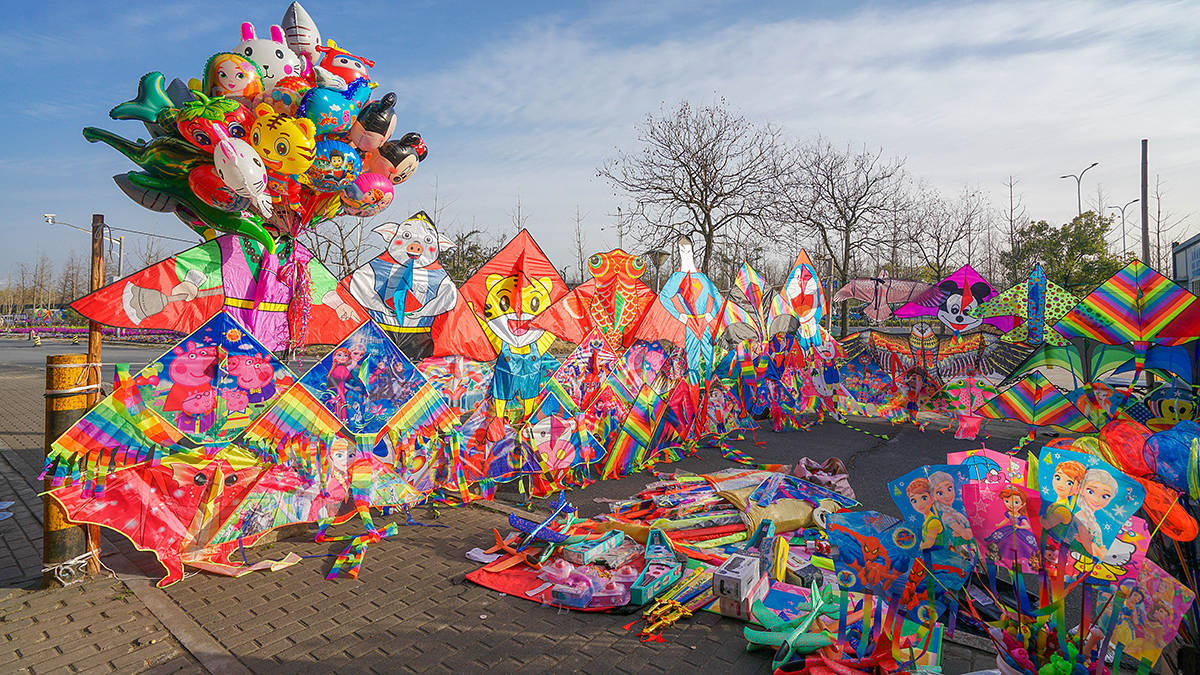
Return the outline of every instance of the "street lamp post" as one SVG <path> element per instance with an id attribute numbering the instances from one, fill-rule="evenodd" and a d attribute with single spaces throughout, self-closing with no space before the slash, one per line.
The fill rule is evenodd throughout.
<path id="1" fill-rule="evenodd" d="M 1086 171 L 1098 165 L 1098 162 L 1094 162 L 1078 174 L 1068 174 L 1060 176 L 1060 179 L 1067 178 L 1074 178 L 1077 183 L 1077 215 L 1082 215 L 1081 188 L 1081 180 Z"/>
<path id="2" fill-rule="evenodd" d="M 114 238 L 109 235 L 103 235 L 106 240 L 111 244 L 115 244 L 118 248 L 118 256 L 117 279 L 123 278 L 123 255 L 124 235 Z M 61 221 L 56 220 L 56 214 L 43 214 L 44 221 L 49 224 L 58 224 L 67 226 L 80 231 L 91 233 L 90 229 L 85 228 Z"/>
<path id="3" fill-rule="evenodd" d="M 1107 208 L 1112 209 L 1119 210 L 1121 215 L 1122 239 L 1122 257 L 1127 253 L 1125 217 L 1125 210 L 1128 206 L 1140 201 L 1141 200 L 1136 198 L 1119 207 L 1111 205 Z"/>

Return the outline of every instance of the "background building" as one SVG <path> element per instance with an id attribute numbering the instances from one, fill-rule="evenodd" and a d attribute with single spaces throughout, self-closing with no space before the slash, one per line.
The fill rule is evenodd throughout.
<path id="1" fill-rule="evenodd" d="M 1195 294 L 1200 294 L 1200 233 L 1183 242 L 1172 244 L 1173 260 L 1173 280 L 1181 286 Z"/>

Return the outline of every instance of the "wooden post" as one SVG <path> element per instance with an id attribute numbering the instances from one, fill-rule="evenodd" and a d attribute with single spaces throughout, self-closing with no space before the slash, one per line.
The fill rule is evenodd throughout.
<path id="1" fill-rule="evenodd" d="M 104 254 L 103 250 L 104 232 L 104 218 L 102 214 L 92 214 L 91 286 L 91 293 L 100 290 L 104 284 Z M 88 363 L 98 365 L 101 361 L 101 325 L 95 321 L 89 320 L 88 349 Z M 88 393 L 88 400 L 89 408 L 100 401 L 100 365 L 88 366 L 87 384 L 94 386 Z"/>
<path id="2" fill-rule="evenodd" d="M 61 355 L 48 355 L 46 360 L 44 450 L 49 453 L 51 445 L 57 438 L 83 416 L 88 408 L 89 391 L 70 391 L 82 388 L 89 358 L 83 354 Z M 67 564 L 83 555 L 88 549 L 88 535 L 84 527 L 68 522 L 66 513 L 52 496 L 46 495 L 43 499 L 43 567 L 51 570 L 43 573 L 43 587 L 47 588 L 73 580 L 86 571 L 90 573 L 94 564 L 98 570 L 98 562 L 89 562 L 85 565 Z M 43 489 L 51 490 L 51 479 L 46 477 Z"/>

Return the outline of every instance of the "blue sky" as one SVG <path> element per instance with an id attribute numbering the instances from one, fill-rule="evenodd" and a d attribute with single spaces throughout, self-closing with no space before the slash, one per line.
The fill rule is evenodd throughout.
<path id="1" fill-rule="evenodd" d="M 1074 215 L 1074 183 L 1057 177 L 1100 161 L 1084 180 L 1084 204 L 1103 186 L 1109 204 L 1138 197 L 1140 138 L 1151 138 L 1151 173 L 1163 176 L 1166 210 L 1189 219 L 1176 238 L 1183 240 L 1200 227 L 1200 6 L 1195 3 L 1092 3 L 1021 1 L 966 3 L 746 3 L 662 1 L 591 4 L 554 2 L 400 3 L 305 1 L 323 36 L 376 61 L 379 91 L 398 91 L 399 131 L 418 130 L 425 138 L 431 154 L 384 215 L 398 220 L 438 199 L 445 205 L 441 227 L 509 231 L 518 193 L 531 230 L 558 266 L 575 264 L 571 234 L 576 206 L 587 215 L 588 249 L 606 249 L 616 244 L 609 215 L 620 203 L 594 171 L 619 148 L 632 149 L 634 126 L 648 113 L 686 98 L 704 104 L 720 96 L 754 121 L 777 123 L 791 137 L 805 139 L 821 134 L 838 144 L 868 145 L 906 158 L 909 171 L 950 194 L 967 186 L 984 190 L 995 207 L 1006 201 L 1005 178 L 1014 175 L 1030 217 L 1059 223 Z M 12 265 L 46 252 L 56 259 L 86 247 L 86 234 L 41 221 L 42 212 L 84 226 L 97 211 L 115 225 L 189 239 L 192 235 L 173 217 L 140 209 L 115 188 L 110 176 L 136 168 L 110 148 L 85 143 L 79 129 L 90 125 L 137 137 L 139 124 L 107 119 L 107 109 L 133 96 L 139 76 L 154 69 L 178 78 L 196 77 L 208 56 L 236 44 L 241 20 L 253 21 L 261 33 L 280 20 L 288 2 L 126 3 L 114 10 L 93 2 L 51 2 L 8 4 L 10 19 L 0 33 L 9 105 L 0 112 L 6 147 L 0 158 L 0 196 L 6 205 L 0 224 L 0 284 Z"/>

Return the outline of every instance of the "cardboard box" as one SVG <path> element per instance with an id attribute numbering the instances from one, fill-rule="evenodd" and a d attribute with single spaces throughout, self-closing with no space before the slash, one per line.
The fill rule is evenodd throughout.
<path id="1" fill-rule="evenodd" d="M 761 575 L 750 589 L 749 595 L 745 598 L 739 599 L 728 597 L 718 597 L 718 609 L 722 615 L 746 621 L 751 620 L 751 609 L 754 602 L 765 598 L 770 588 L 770 581 L 767 575 Z"/>
<path id="2" fill-rule="evenodd" d="M 761 567 L 759 557 L 736 553 L 730 556 L 713 574 L 713 594 L 719 598 L 731 598 L 735 600 L 741 600 L 748 596 L 751 592 L 760 575 Z"/>

